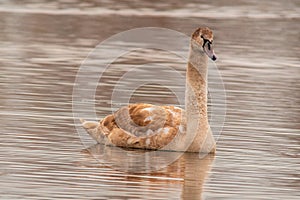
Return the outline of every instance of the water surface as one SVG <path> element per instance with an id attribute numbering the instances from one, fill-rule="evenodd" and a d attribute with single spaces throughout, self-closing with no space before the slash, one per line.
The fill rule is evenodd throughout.
<path id="1" fill-rule="evenodd" d="M 299 136 L 300 122 L 299 41 L 300 29 L 299 2 L 295 0 L 278 2 L 270 1 L 221 1 L 207 2 L 192 1 L 185 3 L 178 1 L 166 1 L 154 4 L 150 1 L 141 1 L 137 2 L 108 0 L 103 2 L 59 1 L 54 2 L 42 1 L 6 1 L 0 3 L 0 70 L 0 108 L 1 123 L 0 148 L 0 199 L 40 199 L 44 198 L 81 199 L 181 199 L 298 199 L 300 195 L 300 141 Z M 72 112 L 72 92 L 77 70 L 84 59 L 97 44 L 115 33 L 133 28 L 148 26 L 170 28 L 189 35 L 195 28 L 204 24 L 212 28 L 215 33 L 215 51 L 219 58 L 217 63 L 224 82 L 227 98 L 227 111 L 222 133 L 218 140 L 217 155 L 198 159 L 198 155 L 184 154 L 177 161 L 160 171 L 142 174 L 131 172 L 120 171 L 98 162 L 89 152 L 100 153 L 108 150 L 114 160 L 122 156 L 118 149 L 92 146 L 87 149 L 82 144 L 76 130 Z M 138 51 L 120 58 L 102 80 L 106 84 L 97 90 L 96 102 L 98 119 L 111 112 L 110 96 L 115 83 L 128 70 L 141 64 L 169 62 L 179 71 L 184 73 L 184 63 L 178 61 L 174 62 L 164 53 L 147 50 L 149 53 Z M 152 84 L 138 88 L 131 100 L 133 103 L 142 101 L 160 104 L 179 104 L 174 95 L 168 88 Z M 184 90 L 184 83 L 174 81 L 174 87 L 179 87 Z M 108 52 L 120 47 L 120 43 L 108 48 Z M 164 38 L 171 41 L 176 42 L 176 38 Z"/>

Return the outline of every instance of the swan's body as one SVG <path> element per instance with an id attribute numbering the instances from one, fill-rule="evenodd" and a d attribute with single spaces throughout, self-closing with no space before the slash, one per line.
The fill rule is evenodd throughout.
<path id="1" fill-rule="evenodd" d="M 157 106 L 149 104 L 134 104 L 127 106 L 121 108 L 113 114 L 106 117 L 98 123 L 94 122 L 87 122 L 82 120 L 83 126 L 92 137 L 99 143 L 103 143 L 107 145 L 115 145 L 120 147 L 137 148 L 159 150 L 181 151 L 211 153 L 215 152 L 215 142 L 208 123 L 207 112 L 207 67 L 208 57 L 216 61 L 212 46 L 213 35 L 211 30 L 207 28 L 199 28 L 193 33 L 190 48 L 190 52 L 189 61 L 187 65 L 186 86 L 186 96 L 185 103 L 186 111 L 173 106 Z"/>

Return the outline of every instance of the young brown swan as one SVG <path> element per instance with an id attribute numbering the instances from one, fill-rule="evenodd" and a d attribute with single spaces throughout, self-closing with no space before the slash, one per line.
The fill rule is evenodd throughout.
<path id="1" fill-rule="evenodd" d="M 81 120 L 83 126 L 92 137 L 99 143 L 129 148 L 137 148 L 157 150 L 182 151 L 193 152 L 214 153 L 216 148 L 215 141 L 208 123 L 207 112 L 207 71 L 208 57 L 215 61 L 216 57 L 214 53 L 212 45 L 213 39 L 213 34 L 211 30 L 207 28 L 199 28 L 192 34 L 190 46 L 189 60 L 187 65 L 186 84 L 185 111 L 180 108 L 172 106 L 157 106 L 143 103 L 137 104 L 132 104 L 121 108 L 113 114 L 107 116 L 98 123 Z"/>

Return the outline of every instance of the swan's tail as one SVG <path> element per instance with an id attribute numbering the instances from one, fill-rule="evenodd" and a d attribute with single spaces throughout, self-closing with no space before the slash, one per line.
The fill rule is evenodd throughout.
<path id="1" fill-rule="evenodd" d="M 99 143 L 103 143 L 103 135 L 100 130 L 99 127 L 100 124 L 97 122 L 91 121 L 87 121 L 83 119 L 80 119 L 80 123 L 81 122 L 83 127 L 91 137 Z"/>
<path id="2" fill-rule="evenodd" d="M 97 122 L 87 121 L 83 119 L 80 119 L 80 121 L 82 124 L 83 128 L 85 128 L 88 132 L 88 130 L 95 129 L 99 124 Z"/>

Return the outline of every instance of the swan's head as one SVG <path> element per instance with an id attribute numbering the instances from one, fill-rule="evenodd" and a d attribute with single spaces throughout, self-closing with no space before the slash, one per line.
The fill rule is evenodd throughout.
<path id="1" fill-rule="evenodd" d="M 201 47 L 199 49 L 206 53 L 206 55 L 214 61 L 217 59 L 213 49 L 213 34 L 211 30 L 209 28 L 205 27 L 206 28 L 198 28 L 192 35 L 192 45 L 197 45 L 197 48 Z"/>

